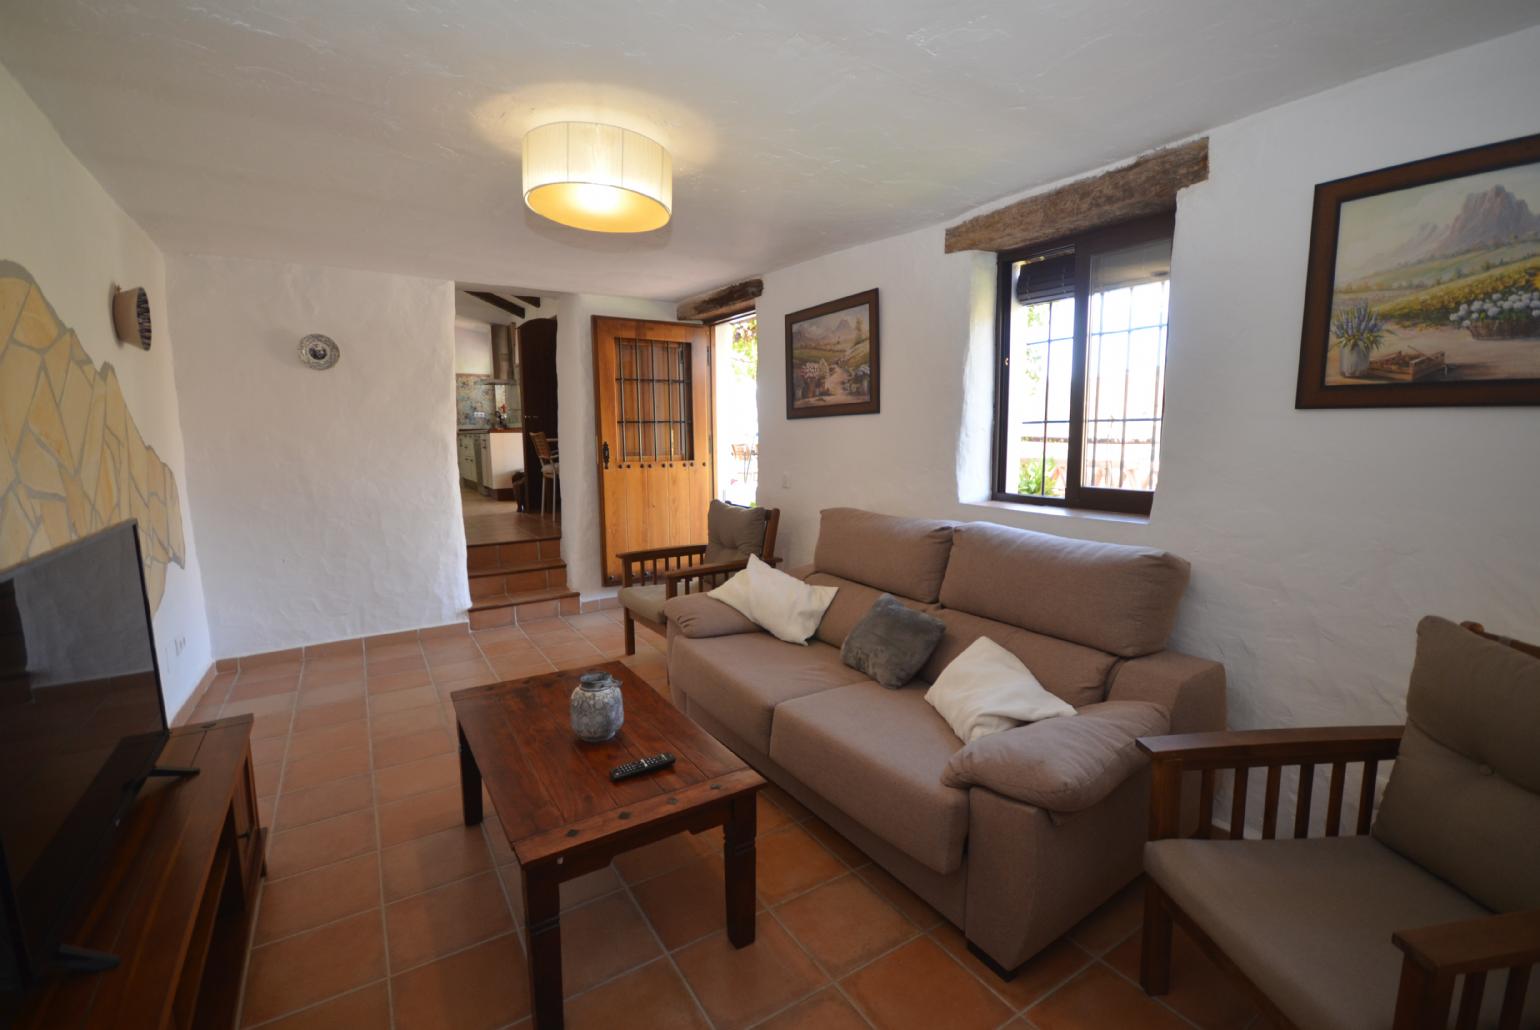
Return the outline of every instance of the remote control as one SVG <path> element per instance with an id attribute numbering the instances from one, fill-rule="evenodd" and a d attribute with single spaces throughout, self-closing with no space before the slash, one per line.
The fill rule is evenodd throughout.
<path id="1" fill-rule="evenodd" d="M 661 753 L 623 764 L 612 769 L 610 776 L 613 783 L 639 775 L 670 767 L 675 763 L 675 756 L 669 753 Z"/>

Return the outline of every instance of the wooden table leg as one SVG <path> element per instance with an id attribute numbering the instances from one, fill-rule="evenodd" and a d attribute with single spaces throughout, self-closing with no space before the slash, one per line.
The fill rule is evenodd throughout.
<path id="1" fill-rule="evenodd" d="M 538 1030 L 560 1030 L 564 1021 L 560 927 L 559 881 L 537 868 L 524 868 L 523 891 L 528 962 L 529 989 L 534 1027 Z"/>
<path id="2" fill-rule="evenodd" d="M 482 780 L 478 767 L 462 728 L 457 725 L 462 802 L 465 826 L 478 825 L 483 819 Z"/>
<path id="3" fill-rule="evenodd" d="M 756 798 L 754 792 L 745 792 L 732 801 L 724 830 L 725 897 L 728 934 L 731 943 L 738 949 L 753 943 L 755 939 Z"/>

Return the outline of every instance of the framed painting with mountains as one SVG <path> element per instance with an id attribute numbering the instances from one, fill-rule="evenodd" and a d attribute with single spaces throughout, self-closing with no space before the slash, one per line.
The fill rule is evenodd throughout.
<path id="1" fill-rule="evenodd" d="M 879 413 L 879 342 L 878 290 L 874 289 L 786 315 L 787 397 L 787 418 L 797 418 Z"/>
<path id="2" fill-rule="evenodd" d="M 1296 408 L 1540 404 L 1540 134 L 1418 161 L 1316 186 L 1296 401 Z"/>

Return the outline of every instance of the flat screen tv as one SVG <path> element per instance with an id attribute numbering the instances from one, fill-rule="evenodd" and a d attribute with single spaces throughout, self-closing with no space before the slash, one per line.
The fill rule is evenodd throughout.
<path id="1" fill-rule="evenodd" d="M 154 767 L 168 734 L 135 522 L 129 520 L 0 572 L 0 922 L 0 990 L 22 991 L 53 970 L 108 967 L 113 959 L 74 948 L 67 937 L 100 875 L 116 831 Z"/>

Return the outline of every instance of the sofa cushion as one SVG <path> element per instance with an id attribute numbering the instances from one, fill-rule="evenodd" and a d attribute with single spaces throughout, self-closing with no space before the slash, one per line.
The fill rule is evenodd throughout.
<path id="1" fill-rule="evenodd" d="M 1100 703 L 1081 708 L 1074 719 L 1054 718 L 1028 724 L 975 740 L 951 757 L 943 773 L 943 783 L 958 787 L 977 785 L 1052 812 L 1076 812 L 1096 804 L 1147 763 L 1135 744 L 1139 736 L 1167 733 L 1167 711 L 1154 703 L 1125 701 Z"/>
<path id="2" fill-rule="evenodd" d="M 750 556 L 744 569 L 707 594 L 729 605 L 783 641 L 803 645 L 812 638 L 824 614 L 837 592 L 838 587 L 818 586 L 782 572 L 756 557 Z"/>
<path id="3" fill-rule="evenodd" d="M 883 591 L 929 603 L 936 601 L 947 568 L 954 524 L 945 521 L 896 517 L 850 508 L 824 509 L 814 559 L 817 570 L 866 584 Z"/>
<path id="4" fill-rule="evenodd" d="M 968 792 L 941 784 L 944 765 L 962 745 L 941 717 L 923 701 L 923 688 L 907 687 L 890 692 L 870 681 L 784 702 L 776 709 L 769 753 L 778 765 L 863 827 L 932 870 L 946 875 L 960 867 L 968 821 Z"/>
<path id="5" fill-rule="evenodd" d="M 1367 836 L 1330 838 L 1230 841 L 1172 839 L 1149 842 L 1145 849 L 1145 871 L 1296 1026 L 1332 1030 L 1384 1030 L 1391 1025 L 1403 953 L 1390 942 L 1395 930 L 1478 917 L 1487 913 L 1471 899 Z M 1488 986 L 1486 996 L 1501 995 Z"/>
<path id="6" fill-rule="evenodd" d="M 744 507 L 713 499 L 708 509 L 707 544 L 704 560 L 707 565 L 740 560 L 750 556 L 764 557 L 764 540 L 769 518 L 769 509 L 756 507 Z"/>
<path id="7" fill-rule="evenodd" d="M 636 616 L 654 622 L 663 622 L 666 597 L 666 585 L 659 583 L 622 587 L 618 593 L 617 598 L 622 607 L 630 611 Z"/>
<path id="8" fill-rule="evenodd" d="M 912 681 L 939 642 L 946 625 L 933 616 L 906 606 L 888 594 L 883 594 L 850 632 L 841 648 L 841 658 L 847 665 L 864 673 L 885 687 L 896 688 Z"/>
<path id="9" fill-rule="evenodd" d="M 811 585 L 838 587 L 838 591 L 820 623 L 814 638 L 840 648 L 851 630 L 886 592 L 862 583 L 824 572 L 810 572 L 804 580 Z M 936 614 L 940 606 L 916 601 L 912 599 L 888 594 L 910 609 Z"/>
<path id="10" fill-rule="evenodd" d="M 941 641 L 920 673 L 920 679 L 934 682 L 946 667 L 981 636 L 986 636 L 1019 658 L 1047 690 L 1075 707 L 1103 701 L 1109 674 L 1117 660 L 1115 656 L 1080 645 L 963 612 L 944 608 L 934 612 L 947 627 Z"/>
<path id="11" fill-rule="evenodd" d="M 1075 708 L 1045 689 L 1015 655 L 988 638 L 981 637 L 945 669 L 924 695 L 925 699 L 946 721 L 958 738 L 967 743 L 1029 723 L 1051 718 L 1076 716 Z"/>
<path id="12" fill-rule="evenodd" d="M 844 665 L 837 649 L 815 642 L 807 646 L 785 643 L 764 632 L 699 639 L 676 638 L 669 651 L 670 679 L 685 685 L 689 698 L 754 747 L 770 752 L 772 712 L 781 702 L 858 682 L 869 682 L 861 673 Z"/>
<path id="13" fill-rule="evenodd" d="M 1540 724 L 1540 659 L 1477 635 L 1445 619 L 1429 616 L 1419 622 L 1417 650 L 1407 701 L 1408 724 L 1373 832 L 1377 839 L 1497 911 L 1540 909 L 1540 751 L 1534 736 Z"/>
<path id="14" fill-rule="evenodd" d="M 1162 651 L 1172 630 L 1189 575 L 1189 563 L 1164 551 L 1067 538 L 984 523 L 963 523 L 955 527 L 953 544 L 939 598 L 943 605 L 1125 657 L 1132 657 Z"/>

